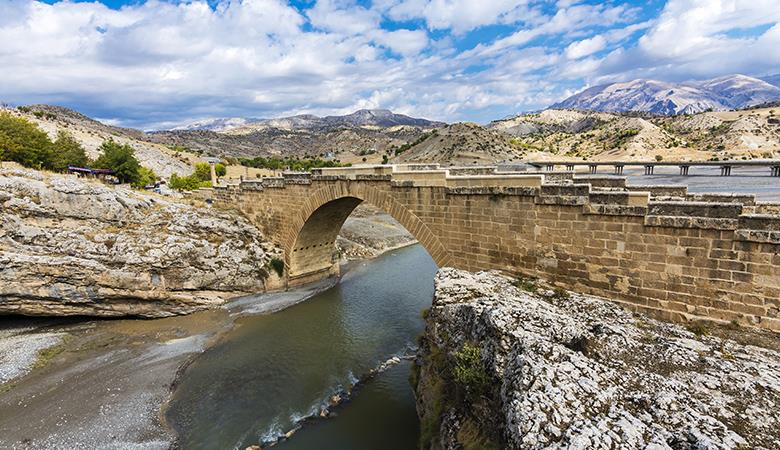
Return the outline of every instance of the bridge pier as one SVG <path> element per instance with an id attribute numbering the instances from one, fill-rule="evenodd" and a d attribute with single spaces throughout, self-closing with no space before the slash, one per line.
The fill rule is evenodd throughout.
<path id="1" fill-rule="evenodd" d="M 654 171 L 654 165 L 645 165 L 645 175 L 653 175 Z"/>
<path id="2" fill-rule="evenodd" d="M 590 165 L 589 166 L 589 173 L 593 174 L 597 173 L 597 165 L 592 164 Z"/>
<path id="3" fill-rule="evenodd" d="M 771 169 L 771 176 L 776 177 L 780 177 L 780 166 L 772 166 Z"/>
<path id="4" fill-rule="evenodd" d="M 554 167 L 556 167 L 552 164 L 547 164 L 546 166 L 546 170 L 551 172 L 554 171 Z"/>
<path id="5" fill-rule="evenodd" d="M 622 175 L 624 166 L 622 165 L 615 165 L 614 168 L 614 173 L 617 175 Z"/>
<path id="6" fill-rule="evenodd" d="M 685 165 L 681 165 L 679 166 L 680 170 L 680 175 L 685 176 L 687 176 L 689 172 L 689 168 L 690 166 Z"/>
<path id="7" fill-rule="evenodd" d="M 566 168 L 567 171 L 574 171 L 575 166 L 572 164 L 566 164 L 565 168 Z"/>
<path id="8" fill-rule="evenodd" d="M 721 176 L 730 176 L 731 174 L 731 166 L 721 166 Z"/>

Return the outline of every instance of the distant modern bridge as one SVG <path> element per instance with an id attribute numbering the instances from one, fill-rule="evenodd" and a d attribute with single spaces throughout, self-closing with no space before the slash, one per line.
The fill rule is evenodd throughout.
<path id="1" fill-rule="evenodd" d="M 733 167 L 762 167 L 769 168 L 769 176 L 780 177 L 780 160 L 729 160 L 727 161 L 615 161 L 601 161 L 597 162 L 579 161 L 534 161 L 527 163 L 535 167 L 552 171 L 559 166 L 563 166 L 566 170 L 573 171 L 576 166 L 587 166 L 590 173 L 595 174 L 598 168 L 604 166 L 613 167 L 614 173 L 620 175 L 626 166 L 644 167 L 646 175 L 652 175 L 656 166 L 677 166 L 680 170 L 680 175 L 689 175 L 690 167 L 720 167 L 720 176 L 730 176 Z"/>
<path id="2" fill-rule="evenodd" d="M 365 201 L 389 213 L 417 238 L 440 267 L 449 266 L 472 271 L 494 269 L 509 273 L 544 278 L 573 290 L 602 296 L 632 308 L 672 320 L 704 318 L 780 330 L 780 204 L 760 203 L 752 195 L 690 194 L 685 186 L 630 186 L 622 176 L 576 176 L 570 172 L 502 172 L 492 168 L 440 168 L 435 165 L 378 166 L 321 169 L 312 174 L 290 173 L 280 177 L 244 180 L 237 184 L 195 191 L 192 197 L 212 201 L 218 206 L 240 210 L 285 251 L 285 274 L 287 286 L 299 285 L 339 273 L 334 242 L 343 224 L 355 207 Z"/>

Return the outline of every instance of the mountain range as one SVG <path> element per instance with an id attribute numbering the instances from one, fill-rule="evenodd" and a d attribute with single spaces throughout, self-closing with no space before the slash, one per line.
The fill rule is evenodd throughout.
<path id="1" fill-rule="evenodd" d="M 271 119 L 235 118 L 224 118 L 210 119 L 198 121 L 174 128 L 170 131 L 183 131 L 204 130 L 222 132 L 240 129 L 240 133 L 267 128 L 274 128 L 284 130 L 316 130 L 326 132 L 342 128 L 363 127 L 373 127 L 386 128 L 396 126 L 409 126 L 425 128 L 436 128 L 445 125 L 444 123 L 398 114 L 386 109 L 361 109 L 350 114 L 339 116 L 329 116 L 321 117 L 314 115 L 300 115 Z"/>
<path id="2" fill-rule="evenodd" d="M 550 109 L 570 109 L 605 112 L 643 112 L 662 115 L 691 114 L 710 110 L 717 111 L 740 109 L 765 103 L 780 100 L 780 74 L 761 79 L 737 74 L 707 80 L 676 83 L 642 79 L 596 86 L 587 89 L 551 106 Z"/>
<path id="3" fill-rule="evenodd" d="M 780 74 L 759 78 L 738 74 L 711 79 L 678 83 L 641 79 L 607 84 L 591 87 L 552 105 L 547 109 L 569 109 L 602 112 L 639 112 L 660 115 L 692 114 L 707 111 L 724 111 L 744 108 L 780 100 Z M 445 123 L 395 113 L 386 109 L 363 109 L 341 116 L 332 115 L 323 117 L 308 114 L 269 119 L 240 117 L 205 119 L 178 126 L 167 131 L 209 131 L 233 134 L 244 134 L 269 129 L 295 131 L 330 132 L 342 129 L 365 127 L 387 128 L 397 126 L 407 126 L 423 128 L 441 128 Z"/>
<path id="4" fill-rule="evenodd" d="M 661 157 L 668 159 L 773 158 L 780 153 L 780 88 L 771 84 L 780 82 L 780 75 L 761 80 L 739 74 L 709 80 L 676 84 L 647 80 L 638 80 L 588 89 L 546 110 L 501 119 L 484 126 L 471 123 L 448 124 L 404 115 L 381 109 L 361 110 L 342 116 L 301 115 L 271 119 L 236 118 L 201 121 L 173 130 L 150 132 L 110 126 L 63 107 L 40 105 L 0 109 L 29 119 L 54 138 L 58 131 L 67 131 L 84 145 L 90 157 L 96 157 L 99 145 L 108 138 L 132 145 L 143 164 L 163 176 L 188 173 L 193 163 L 203 156 L 231 157 L 332 158 L 343 163 L 418 162 L 431 161 L 462 164 L 485 163 L 529 158 L 536 159 L 567 157 L 592 159 L 617 158 L 643 159 Z M 747 109 L 734 109 L 757 104 L 764 106 Z"/>

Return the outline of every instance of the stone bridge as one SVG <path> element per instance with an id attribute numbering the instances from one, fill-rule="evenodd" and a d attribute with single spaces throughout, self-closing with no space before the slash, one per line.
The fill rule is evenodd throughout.
<path id="1" fill-rule="evenodd" d="M 490 167 L 440 169 L 436 164 L 320 169 L 311 174 L 285 174 L 281 177 L 245 180 L 237 184 L 196 191 L 192 196 L 214 202 L 216 206 L 239 209 L 285 251 L 285 267 L 288 286 L 299 285 L 339 273 L 334 242 L 344 222 L 356 206 L 365 201 L 389 213 L 419 240 L 440 267 L 449 266 L 472 271 L 495 269 L 512 274 L 543 278 L 571 290 L 603 296 L 626 306 L 669 320 L 690 320 L 701 318 L 780 330 L 780 204 L 760 203 L 751 195 L 689 194 L 685 186 L 629 186 L 624 178 L 609 176 L 576 176 L 569 172 L 516 172 Z"/>

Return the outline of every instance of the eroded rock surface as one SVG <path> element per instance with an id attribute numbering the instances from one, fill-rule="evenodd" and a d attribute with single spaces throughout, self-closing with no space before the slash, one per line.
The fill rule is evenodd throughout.
<path id="1" fill-rule="evenodd" d="M 391 216 L 383 211 L 365 203 L 358 206 L 352 213 L 342 227 L 336 241 L 337 250 L 342 257 L 349 260 L 372 258 L 390 250 L 415 243 L 416 239 L 398 222 Z"/>
<path id="2" fill-rule="evenodd" d="M 506 278 L 494 272 L 472 273 L 445 268 L 437 275 L 435 297 L 422 343 L 415 383 L 425 445 L 449 449 L 476 443 L 479 447 L 588 449 L 595 448 L 700 449 L 780 448 L 780 354 L 777 335 L 738 329 L 699 336 L 682 326 L 656 321 L 630 312 L 599 298 L 543 289 L 533 292 L 518 289 Z M 476 346 L 478 359 L 471 367 L 463 354 Z M 533 284 L 523 284 L 526 289 L 535 290 Z"/>
<path id="3" fill-rule="evenodd" d="M 280 255 L 280 250 L 264 240 L 259 230 L 237 215 L 206 208 L 200 208 L 124 188 L 107 186 L 98 182 L 25 170 L 0 169 L 0 314 L 121 316 L 126 315 L 157 317 L 186 313 L 218 304 L 233 296 L 262 291 L 278 279 L 268 265 L 271 259 Z"/>

